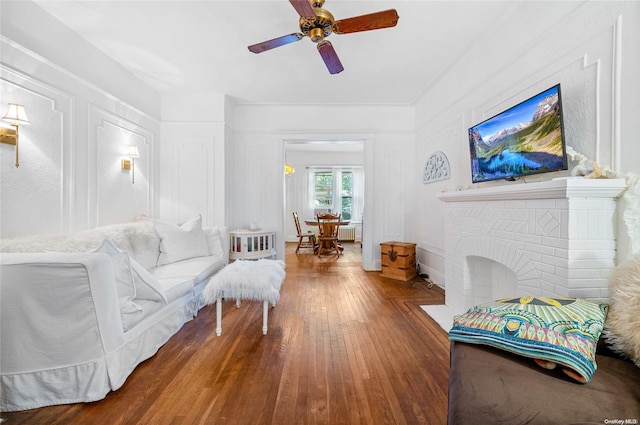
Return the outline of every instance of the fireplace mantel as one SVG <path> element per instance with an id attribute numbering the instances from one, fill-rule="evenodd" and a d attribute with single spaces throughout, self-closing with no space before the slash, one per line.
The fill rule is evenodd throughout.
<path id="1" fill-rule="evenodd" d="M 441 193 L 438 197 L 442 202 L 462 202 L 508 200 L 557 199 L 586 198 L 618 198 L 626 188 L 625 179 L 588 179 L 581 177 L 568 177 L 546 181 L 495 186 Z"/>
<path id="2" fill-rule="evenodd" d="M 441 193 L 437 198 L 446 204 L 445 249 L 445 305 L 426 311 L 446 329 L 450 326 L 453 315 L 461 313 L 471 306 L 499 298 L 519 296 L 572 297 L 603 301 L 608 299 L 608 277 L 615 266 L 616 250 L 616 199 L 624 193 L 626 186 L 624 179 L 588 179 L 579 176 L 527 183 L 518 183 Z"/>

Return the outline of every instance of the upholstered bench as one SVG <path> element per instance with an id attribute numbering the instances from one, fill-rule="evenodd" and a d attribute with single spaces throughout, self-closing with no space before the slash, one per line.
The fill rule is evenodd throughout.
<path id="1" fill-rule="evenodd" d="M 279 299 L 281 286 L 286 274 L 284 261 L 262 259 L 256 261 L 242 260 L 236 261 L 227 265 L 210 279 L 202 293 L 203 301 L 209 305 L 216 303 L 216 334 L 220 337 L 222 330 L 221 324 L 222 308 L 222 299 L 235 299 L 239 308 L 241 300 L 263 301 L 263 334 L 267 335 L 268 321 L 268 304 L 275 305 Z"/>

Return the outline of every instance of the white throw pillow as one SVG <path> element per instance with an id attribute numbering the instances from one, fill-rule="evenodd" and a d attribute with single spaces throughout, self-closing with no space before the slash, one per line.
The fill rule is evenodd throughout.
<path id="1" fill-rule="evenodd" d="M 223 251 L 222 238 L 221 233 L 218 227 L 212 227 L 208 228 L 203 228 L 206 236 L 209 249 L 209 255 L 219 256 L 223 256 Z"/>
<path id="2" fill-rule="evenodd" d="M 114 271 L 119 297 L 126 297 L 132 300 L 136 297 L 135 287 L 130 262 L 130 258 L 126 252 L 118 248 L 114 243 L 109 240 L 105 239 L 98 248 L 97 248 L 92 252 L 105 253 L 111 256 L 114 267 Z"/>
<path id="3" fill-rule="evenodd" d="M 129 330 L 143 318 L 144 313 L 142 307 L 133 301 L 135 297 L 135 287 L 132 283 L 132 273 L 130 265 L 130 258 L 127 252 L 122 252 L 111 257 L 112 259 L 117 286 L 117 290 L 119 297 L 119 303 L 122 322 L 124 331 Z M 130 287 L 134 288 L 133 292 L 134 294 L 133 298 L 129 295 L 123 295 L 123 293 L 130 293 Z"/>
<path id="4" fill-rule="evenodd" d="M 131 260 L 129 254 L 121 250 L 108 240 L 106 240 L 93 252 L 105 253 L 111 256 L 116 284 L 116 289 L 119 300 L 119 305 L 123 328 L 126 331 L 132 327 L 141 320 L 144 313 L 141 307 L 133 301 L 136 296 L 136 289 L 131 264 Z"/>
<path id="5" fill-rule="evenodd" d="M 163 288 L 156 278 L 152 276 L 149 272 L 132 258 L 131 259 L 131 265 L 134 279 L 134 283 L 136 287 L 136 299 L 155 301 L 160 302 L 163 304 L 167 304 L 168 302 L 164 294 Z"/>
<path id="6" fill-rule="evenodd" d="M 157 266 L 173 263 L 190 258 L 206 256 L 209 256 L 209 248 L 206 237 L 201 224 L 201 216 L 199 215 L 179 226 L 171 223 L 158 220 L 154 221 L 156 231 L 161 239 L 160 250 Z"/>
<path id="7" fill-rule="evenodd" d="M 162 287 L 156 278 L 155 278 L 127 252 L 121 249 L 108 239 L 104 239 L 100 247 L 96 249 L 96 252 L 104 252 L 112 256 L 120 254 L 126 254 L 129 259 L 131 278 L 131 285 L 133 286 L 132 299 L 139 299 L 157 301 L 166 304 L 167 302 Z"/>

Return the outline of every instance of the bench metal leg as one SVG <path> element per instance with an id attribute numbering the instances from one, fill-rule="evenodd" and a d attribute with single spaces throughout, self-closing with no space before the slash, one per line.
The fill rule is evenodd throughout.
<path id="1" fill-rule="evenodd" d="M 221 326 L 221 321 L 222 307 L 221 298 L 218 298 L 216 304 L 216 335 L 220 337 L 222 329 Z"/>
<path id="2" fill-rule="evenodd" d="M 222 330 L 221 324 L 222 308 L 222 298 L 218 298 L 216 302 L 216 335 L 220 337 Z M 262 326 L 263 335 L 267 335 L 268 325 L 268 312 L 270 303 L 267 301 L 263 301 L 263 328 Z M 236 300 L 237 307 L 239 307 L 240 300 Z M 272 306 L 275 307 L 275 302 Z"/>
<path id="3" fill-rule="evenodd" d="M 268 317 L 268 308 L 269 304 L 268 301 L 263 301 L 263 325 L 262 332 L 263 330 L 263 335 L 267 335 Z"/>

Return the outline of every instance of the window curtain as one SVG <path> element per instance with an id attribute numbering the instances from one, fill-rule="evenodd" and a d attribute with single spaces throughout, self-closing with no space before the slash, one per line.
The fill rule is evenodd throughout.
<path id="1" fill-rule="evenodd" d="M 342 207 L 342 170 L 338 169 L 333 169 L 333 183 L 332 204 L 331 213 L 336 214 L 341 213 Z"/>
<path id="2" fill-rule="evenodd" d="M 315 218 L 314 210 L 315 206 L 314 204 L 315 196 L 315 180 L 314 178 L 316 170 L 312 167 L 306 168 L 308 186 L 307 191 L 307 199 L 305 215 L 304 217 Z"/>
<path id="3" fill-rule="evenodd" d="M 352 221 L 356 222 L 360 222 L 362 221 L 364 206 L 364 168 L 355 168 L 351 170 L 353 174 L 353 198 L 352 217 Z"/>

